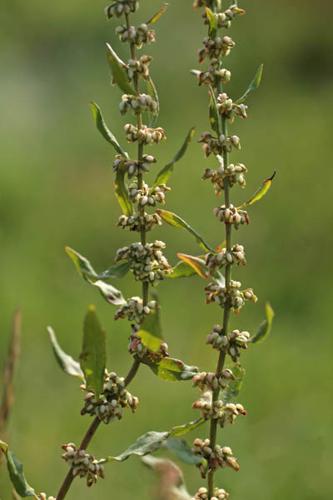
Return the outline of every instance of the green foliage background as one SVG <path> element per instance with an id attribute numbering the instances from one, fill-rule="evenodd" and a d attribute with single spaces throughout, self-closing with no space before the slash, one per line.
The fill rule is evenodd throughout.
<path id="1" fill-rule="evenodd" d="M 25 466 L 27 476 L 36 489 L 55 494 L 67 466 L 59 459 L 61 442 L 79 441 L 90 419 L 80 417 L 81 395 L 75 380 L 68 379 L 54 363 L 44 327 L 53 325 L 64 348 L 75 356 L 80 351 L 83 316 L 89 303 L 94 303 L 107 332 L 110 368 L 125 374 L 131 361 L 127 353 L 128 323 L 113 321 L 113 308 L 81 281 L 63 250 L 66 243 L 89 257 L 99 271 L 109 266 L 117 249 L 135 237 L 114 227 L 119 211 L 112 190 L 112 150 L 95 132 L 88 105 L 93 98 L 100 104 L 114 132 L 121 138 L 124 120 L 118 113 L 119 90 L 110 87 L 103 42 L 115 40 L 112 23 L 108 24 L 103 17 L 104 2 L 5 0 L 1 7 L 0 56 L 0 155 L 1 177 L 0 216 L 1 276 L 0 299 L 0 363 L 5 357 L 11 313 L 20 304 L 24 318 L 22 355 L 16 381 L 16 402 L 7 437 Z M 236 156 L 250 167 L 247 191 L 233 190 L 233 198 L 242 201 L 274 170 L 278 172 L 273 188 L 264 200 L 250 209 L 252 224 L 238 233 L 236 239 L 247 246 L 248 266 L 237 274 L 246 286 L 253 286 L 260 299 L 259 306 L 250 305 L 232 324 L 252 330 L 261 322 L 265 300 L 270 299 L 277 313 L 270 342 L 253 348 L 242 358 L 248 372 L 241 397 L 250 415 L 220 434 L 222 443 L 231 445 L 241 464 L 241 472 L 222 471 L 218 483 L 232 492 L 233 499 L 276 500 L 282 498 L 327 500 L 333 493 L 331 477 L 333 409 L 330 396 L 332 339 L 331 322 L 333 293 L 331 283 L 332 172 L 330 153 L 332 142 L 332 3 L 327 0 L 242 1 L 249 14 L 235 23 L 232 34 L 238 45 L 227 62 L 233 72 L 232 95 L 239 96 L 261 62 L 266 63 L 262 89 L 250 98 L 250 120 L 236 124 L 233 130 L 242 137 L 243 151 Z M 169 12 L 158 24 L 158 42 L 150 48 L 154 58 L 152 73 L 159 89 L 162 109 L 159 123 L 167 129 L 168 142 L 156 150 L 161 165 L 168 161 L 182 141 L 188 128 L 196 123 L 200 132 L 208 127 L 205 89 L 198 88 L 189 70 L 197 66 L 196 51 L 204 35 L 199 15 L 191 10 L 191 0 L 171 1 Z M 165 430 L 195 417 L 190 405 L 197 394 L 190 383 L 168 383 L 159 380 L 144 366 L 131 388 L 142 403 L 135 417 L 128 412 L 122 422 L 101 429 L 91 449 L 98 456 L 119 453 L 146 430 Z M 220 310 L 204 304 L 203 281 L 196 279 L 163 283 L 159 289 L 163 310 L 163 328 L 172 354 L 207 369 L 215 366 L 216 356 L 204 343 L 211 325 L 219 320 Z M 215 244 L 223 240 L 223 229 L 211 212 L 217 203 L 210 186 L 199 179 L 205 163 L 199 147 L 194 141 L 185 160 L 175 168 L 167 208 L 177 212 Z M 81 480 L 75 482 L 71 499 L 148 498 L 155 480 L 137 459 L 107 466 L 107 479 L 88 491 Z M 165 227 L 153 235 L 168 242 L 168 258 L 174 263 L 176 251 L 196 253 L 196 245 L 186 233 Z M 186 481 L 192 493 L 202 483 L 195 469 L 185 466 Z M 138 17 L 144 20 L 160 5 L 158 1 L 145 0 Z M 4 467 L 0 471 L 0 499 L 10 499 Z M 126 295 L 139 293 L 130 277 L 120 284 Z"/>

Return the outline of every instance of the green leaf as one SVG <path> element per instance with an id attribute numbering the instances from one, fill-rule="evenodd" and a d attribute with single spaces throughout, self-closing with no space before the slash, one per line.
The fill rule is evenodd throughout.
<path id="1" fill-rule="evenodd" d="M 107 56 L 108 60 L 111 70 L 113 78 L 113 82 L 124 92 L 131 95 L 135 95 L 135 91 L 131 85 L 129 81 L 126 69 L 126 65 L 119 57 L 113 49 L 110 44 L 107 43 Z"/>
<path id="2" fill-rule="evenodd" d="M 178 459 L 185 463 L 190 465 L 194 465 L 199 464 L 203 459 L 199 456 L 194 454 L 191 448 L 185 440 L 179 439 L 173 437 L 169 437 L 165 442 L 163 447 L 174 453 Z"/>
<path id="3" fill-rule="evenodd" d="M 149 314 L 150 315 L 146 315 L 141 325 L 139 330 L 136 334 L 141 340 L 144 346 L 152 352 L 154 353 L 159 352 L 161 345 L 163 342 L 162 331 L 160 317 L 160 310 L 158 305 L 156 309 Z"/>
<path id="4" fill-rule="evenodd" d="M 260 343 L 267 339 L 271 331 L 273 319 L 275 314 L 274 311 L 269 303 L 267 302 L 265 306 L 265 312 L 266 318 L 260 325 L 256 334 L 251 338 L 251 342 L 254 343 Z"/>
<path id="5" fill-rule="evenodd" d="M 22 464 L 10 450 L 7 444 L 0 440 L 0 449 L 5 455 L 7 463 L 7 467 L 11 482 L 15 489 L 16 493 L 23 497 L 31 497 L 38 498 L 34 490 L 28 483 L 25 477 Z"/>
<path id="6" fill-rule="evenodd" d="M 113 146 L 117 153 L 127 158 L 128 158 L 128 153 L 121 147 L 116 138 L 113 134 L 108 128 L 105 122 L 101 111 L 99 107 L 95 102 L 91 102 L 90 106 L 95 123 L 98 130 L 104 138 L 108 142 Z"/>
<path id="7" fill-rule="evenodd" d="M 167 432 L 161 432 L 151 431 L 141 436 L 128 448 L 124 452 L 119 455 L 115 457 L 109 457 L 107 461 L 117 461 L 121 462 L 127 460 L 131 455 L 143 456 L 147 454 L 152 453 L 160 449 L 170 434 Z"/>
<path id="8" fill-rule="evenodd" d="M 49 336 L 53 352 L 57 362 L 64 372 L 72 376 L 80 378 L 82 380 L 84 380 L 84 375 L 81 369 L 80 364 L 62 350 L 57 340 L 54 330 L 49 326 L 47 329 Z"/>
<path id="9" fill-rule="evenodd" d="M 174 157 L 158 174 L 153 185 L 157 186 L 162 184 L 166 184 L 171 175 L 174 169 L 174 165 L 184 156 L 187 150 L 189 144 L 193 138 L 195 133 L 195 129 L 193 126 L 189 131 L 182 145 Z"/>
<path id="10" fill-rule="evenodd" d="M 223 393 L 222 399 L 225 404 L 232 402 L 235 402 L 238 395 L 241 389 L 245 373 L 245 369 L 238 364 L 232 367 L 232 371 L 235 379 L 230 381 L 226 389 Z"/>
<path id="11" fill-rule="evenodd" d="M 203 239 L 186 221 L 176 214 L 172 212 L 158 208 L 157 212 L 164 221 L 173 227 L 185 229 L 193 235 L 201 248 L 202 248 L 206 251 L 214 251 Z"/>
<path id="12" fill-rule="evenodd" d="M 209 25 L 209 36 L 213 38 L 216 36 L 217 32 L 217 18 L 216 16 L 210 8 L 206 7 L 205 9 L 206 15 Z"/>
<path id="13" fill-rule="evenodd" d="M 170 432 L 170 436 L 177 437 L 183 436 L 184 435 L 194 430 L 205 423 L 207 421 L 203 418 L 200 418 L 185 424 L 173 427 Z"/>
<path id="14" fill-rule="evenodd" d="M 196 270 L 185 262 L 184 261 L 180 261 L 173 267 L 171 271 L 167 276 L 167 278 L 173 279 L 189 277 L 193 276 L 197 274 Z"/>
<path id="15" fill-rule="evenodd" d="M 207 279 L 209 274 L 204 260 L 198 257 L 185 254 L 181 253 L 177 253 L 178 258 L 182 260 L 185 264 L 194 270 L 194 272 L 204 279 Z"/>
<path id="16" fill-rule="evenodd" d="M 106 301 L 110 304 L 118 306 L 123 305 L 126 303 L 126 302 L 121 292 L 110 284 L 108 284 L 101 280 L 98 280 L 94 282 L 93 281 L 89 281 L 90 284 L 98 288 L 101 294 Z"/>
<path id="17" fill-rule="evenodd" d="M 158 92 L 154 82 L 150 76 L 149 76 L 147 80 L 146 79 L 147 92 L 154 100 L 157 104 L 156 112 L 147 114 L 151 116 L 149 120 L 149 126 L 152 127 L 154 126 L 159 115 L 160 111 L 160 104 Z"/>
<path id="18" fill-rule="evenodd" d="M 88 281 L 90 280 L 94 280 L 98 279 L 98 276 L 91 264 L 86 258 L 70 247 L 66 245 L 65 250 L 66 252 L 74 264 L 78 272 L 84 279 Z"/>
<path id="19" fill-rule="evenodd" d="M 254 77 L 249 86 L 242 96 L 236 101 L 236 104 L 240 104 L 244 102 L 247 98 L 250 93 L 258 89 L 261 83 L 263 72 L 264 65 L 262 63 L 258 68 L 256 73 Z"/>
<path id="20" fill-rule="evenodd" d="M 133 207 L 129 197 L 128 190 L 125 181 L 125 175 L 126 171 L 122 166 L 118 166 L 114 185 L 115 189 L 115 194 L 123 214 L 129 216 L 133 214 Z"/>
<path id="21" fill-rule="evenodd" d="M 267 193 L 271 187 L 272 186 L 272 182 L 276 174 L 276 172 L 274 172 L 271 177 L 267 178 L 263 183 L 261 187 L 254 193 L 248 201 L 243 204 L 240 208 L 244 208 L 250 206 L 254 204 L 263 198 Z"/>
<path id="22" fill-rule="evenodd" d="M 99 274 L 98 273 L 98 278 L 103 280 L 104 279 L 122 278 L 127 274 L 130 269 L 130 264 L 127 260 L 123 262 L 119 262 L 111 266 L 106 270 Z"/>
<path id="23" fill-rule="evenodd" d="M 194 366 L 190 366 L 186 365 L 183 361 L 169 357 L 165 357 L 158 361 L 151 361 L 145 362 L 151 369 L 156 375 L 162 379 L 169 381 L 184 381 L 192 379 L 194 375 L 198 372 L 198 368 Z"/>
<path id="24" fill-rule="evenodd" d="M 162 16 L 166 11 L 168 8 L 168 3 L 164 3 L 160 8 L 146 23 L 147 25 L 151 24 L 155 24 Z"/>
<path id="25" fill-rule="evenodd" d="M 90 306 L 84 320 L 82 352 L 80 356 L 80 362 L 82 370 L 85 376 L 87 390 L 92 391 L 98 399 L 103 389 L 106 361 L 106 348 L 105 333 L 98 320 L 94 306 Z"/>
<path id="26" fill-rule="evenodd" d="M 212 130 L 219 136 L 222 134 L 221 119 L 218 111 L 216 98 L 214 90 L 212 86 L 210 84 L 209 89 L 210 98 L 209 111 L 209 120 Z"/>

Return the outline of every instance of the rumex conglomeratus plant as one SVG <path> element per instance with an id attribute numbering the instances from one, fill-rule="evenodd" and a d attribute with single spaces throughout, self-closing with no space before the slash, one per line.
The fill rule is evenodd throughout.
<path id="1" fill-rule="evenodd" d="M 266 318 L 255 335 L 229 327 L 231 313 L 239 313 L 246 302 L 257 300 L 252 288 L 245 288 L 232 277 L 232 269 L 246 264 L 244 245 L 232 241 L 233 230 L 249 223 L 247 208 L 262 198 L 271 187 L 273 176 L 269 177 L 248 201 L 237 206 L 231 203 L 231 187 L 245 187 L 247 168 L 243 163 L 230 163 L 229 154 L 241 148 L 239 136 L 229 134 L 229 127 L 238 117 L 247 118 L 247 97 L 260 83 L 262 71 L 261 66 L 244 95 L 235 101 L 226 94 L 225 87 L 232 75 L 223 63 L 235 45 L 234 41 L 222 32 L 230 27 L 235 18 L 245 13 L 236 2 L 224 10 L 221 0 L 196 0 L 195 7 L 204 9 L 202 18 L 209 31 L 199 52 L 199 63 L 209 62 L 206 69 L 192 71 L 200 84 L 208 89 L 210 130 L 199 137 L 205 156 L 215 158 L 215 168 L 206 168 L 202 177 L 211 181 L 216 194 L 224 196 L 224 203 L 213 211 L 224 227 L 223 243 L 215 247 L 207 243 L 198 232 L 180 216 L 161 207 L 170 188 L 167 184 L 176 164 L 183 156 L 194 134 L 192 127 L 175 157 L 158 172 L 152 185 L 147 184 L 145 173 L 156 166 L 157 160 L 151 147 L 167 139 L 164 129 L 157 125 L 159 102 L 157 91 L 150 73 L 151 57 L 138 51 L 155 40 L 154 26 L 166 11 L 165 4 L 147 21 L 137 26 L 132 24 L 132 15 L 137 13 L 139 2 L 135 0 L 116 0 L 104 10 L 108 19 L 120 21 L 115 31 L 121 42 L 129 46 L 126 63 L 108 43 L 107 54 L 113 82 L 122 92 L 119 108 L 121 115 L 134 117 L 132 121 L 126 120 L 124 131 L 131 153 L 125 149 L 107 126 L 99 106 L 95 103 L 90 104 L 97 129 L 116 152 L 113 164 L 115 194 L 121 209 L 118 226 L 138 234 L 138 240 L 115 251 L 114 263 L 105 271 L 98 273 L 87 259 L 68 246 L 66 251 L 84 281 L 96 288 L 107 302 L 116 307 L 114 320 L 127 319 L 130 323 L 129 352 L 134 360 L 125 378 L 106 368 L 105 333 L 97 319 L 95 307 L 90 306 L 84 320 L 82 349 L 79 362 L 63 351 L 52 328 L 48 330 L 54 354 L 60 366 L 67 374 L 79 378 L 84 396 L 81 415 L 90 417 L 92 421 L 80 444 L 64 443 L 62 457 L 69 469 L 55 497 L 36 492 L 26 481 L 21 464 L 5 443 L 0 440 L 0 448 L 6 457 L 9 474 L 17 495 L 44 500 L 61 500 L 66 497 L 75 478 L 83 478 L 89 488 L 105 475 L 105 464 L 124 461 L 133 455 L 144 456 L 143 462 L 161 475 L 160 498 L 179 500 L 228 499 L 230 494 L 215 485 L 215 472 L 222 467 L 239 471 L 239 464 L 229 445 L 218 445 L 218 428 L 234 423 L 238 416 L 247 414 L 245 408 L 237 399 L 244 372 L 240 364 L 241 352 L 251 344 L 263 340 L 269 332 L 274 314 L 270 306 L 266 304 Z M 126 409 L 136 412 L 140 400 L 127 390 L 141 365 L 147 365 L 157 376 L 170 381 L 191 381 L 203 393 L 193 404 L 193 410 L 200 410 L 200 417 L 164 432 L 150 431 L 140 437 L 121 454 L 97 459 L 87 449 L 99 427 L 121 419 Z M 205 294 L 207 303 L 216 303 L 223 311 L 222 325 L 214 325 L 206 341 L 219 353 L 215 372 L 204 372 L 170 356 L 161 331 L 160 308 L 156 293 L 150 293 L 162 280 L 189 277 L 196 275 L 206 280 Z M 151 231 L 163 223 L 188 231 L 195 238 L 201 249 L 199 257 L 179 252 L 179 262 L 172 267 L 164 254 L 165 242 L 149 238 Z M 207 485 L 200 488 L 193 496 L 188 493 L 180 469 L 170 461 L 152 456 L 154 452 L 162 449 L 172 452 L 180 459 L 199 468 L 202 478 L 207 478 Z M 129 271 L 140 285 L 140 294 L 125 299 L 121 291 L 109 282 L 124 277 Z M 209 437 L 195 439 L 191 448 L 183 439 L 184 435 L 200 427 L 209 424 Z"/>

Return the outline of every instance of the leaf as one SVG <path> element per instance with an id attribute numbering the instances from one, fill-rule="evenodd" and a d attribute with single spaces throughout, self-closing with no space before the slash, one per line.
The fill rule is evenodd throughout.
<path id="1" fill-rule="evenodd" d="M 245 369 L 239 365 L 235 365 L 232 369 L 233 374 L 235 377 L 235 379 L 230 381 L 226 389 L 223 393 L 222 397 L 224 404 L 230 403 L 235 401 L 241 389 L 245 373 Z"/>
<path id="2" fill-rule="evenodd" d="M 123 262 L 119 262 L 111 266 L 106 270 L 99 274 L 98 277 L 100 279 L 120 278 L 124 277 L 128 272 L 130 268 L 130 264 L 127 260 Z"/>
<path id="3" fill-rule="evenodd" d="M 174 279 L 180 278 L 189 277 L 196 275 L 197 273 L 193 267 L 189 265 L 185 262 L 184 261 L 180 261 L 173 267 L 171 271 L 167 276 L 167 278 Z"/>
<path id="4" fill-rule="evenodd" d="M 251 342 L 254 343 L 260 343 L 267 339 L 271 331 L 272 324 L 275 313 L 270 304 L 267 302 L 265 306 L 265 312 L 266 318 L 260 325 L 256 334 L 251 338 Z"/>
<path id="5" fill-rule="evenodd" d="M 170 460 L 155 457 L 151 455 L 147 455 L 141 459 L 143 463 L 154 471 L 159 475 L 159 481 L 156 498 L 159 498 L 165 500 L 191 500 L 194 498 L 187 492 L 184 480 L 183 473 L 177 465 Z"/>
<path id="6" fill-rule="evenodd" d="M 133 214 L 133 207 L 129 197 L 128 191 L 127 187 L 125 183 L 125 175 L 126 171 L 122 166 L 118 166 L 114 185 L 115 189 L 115 194 L 118 202 L 124 215 L 129 216 Z"/>
<path id="7" fill-rule="evenodd" d="M 209 119 L 212 130 L 219 136 L 220 136 L 222 132 L 220 115 L 219 115 L 215 93 L 213 88 L 210 84 L 209 89 L 210 98 L 209 111 Z"/>
<path id="8" fill-rule="evenodd" d="M 105 122 L 101 111 L 99 107 L 95 102 L 91 102 L 90 106 L 95 123 L 98 130 L 104 138 L 108 142 L 113 146 L 117 153 L 127 158 L 128 158 L 128 153 L 121 147 L 116 138 L 113 134 L 108 128 Z"/>
<path id="9" fill-rule="evenodd" d="M 191 448 L 185 440 L 179 439 L 173 437 L 169 437 L 164 444 L 164 447 L 175 454 L 178 459 L 185 463 L 190 465 L 194 465 L 199 464 L 203 459 L 199 456 L 194 454 Z"/>
<path id="10" fill-rule="evenodd" d="M 131 85 L 129 81 L 126 69 L 126 65 L 119 57 L 113 49 L 110 44 L 106 43 L 107 51 L 107 56 L 108 60 L 111 70 L 113 78 L 113 82 L 124 92 L 131 95 L 135 95 L 135 91 Z"/>
<path id="11" fill-rule="evenodd" d="M 148 315 L 145 316 L 139 330 L 136 334 L 141 340 L 144 346 L 152 352 L 159 352 L 161 345 L 163 341 L 162 331 L 160 317 L 160 310 L 157 304 L 157 308 Z"/>
<path id="12" fill-rule="evenodd" d="M 49 326 L 47 329 L 49 336 L 53 352 L 57 362 L 64 372 L 72 376 L 77 377 L 84 380 L 84 375 L 81 369 L 80 364 L 62 350 L 57 340 L 56 335 L 53 329 Z"/>
<path id="13" fill-rule="evenodd" d="M 79 274 L 87 281 L 92 280 L 98 279 L 98 276 L 91 264 L 86 258 L 70 247 L 66 245 L 65 250 L 66 252 L 74 264 Z"/>
<path id="14" fill-rule="evenodd" d="M 208 273 L 206 265 L 204 260 L 198 257 L 185 254 L 181 253 L 177 253 L 177 257 L 182 260 L 185 264 L 191 267 L 201 278 L 206 279 L 208 278 Z"/>
<path id="15" fill-rule="evenodd" d="M 210 8 L 206 7 L 205 9 L 206 15 L 209 25 L 209 36 L 213 38 L 215 38 L 215 37 L 217 33 L 217 20 L 216 16 Z"/>
<path id="16" fill-rule="evenodd" d="M 98 280 L 94 282 L 93 281 L 89 281 L 90 284 L 98 288 L 101 294 L 106 301 L 110 304 L 118 306 L 123 305 L 126 303 L 126 302 L 121 292 L 110 284 L 108 284 L 101 280 Z"/>
<path id="17" fill-rule="evenodd" d="M 160 105 L 158 92 L 153 80 L 152 79 L 150 75 L 146 81 L 147 92 L 154 100 L 157 104 L 157 107 L 155 112 L 151 113 L 152 112 L 146 112 L 148 113 L 149 121 L 149 126 L 153 128 L 155 124 L 160 112 Z"/>
<path id="18" fill-rule="evenodd" d="M 169 432 L 161 432 L 151 431 L 141 436 L 128 448 L 124 452 L 117 456 L 108 458 L 109 461 L 117 461 L 121 462 L 127 460 L 131 455 L 143 456 L 147 454 L 152 453 L 156 451 L 161 448 L 163 444 L 169 436 Z"/>
<path id="19" fill-rule="evenodd" d="M 267 178 L 263 183 L 262 185 L 247 202 L 246 202 L 239 208 L 242 208 L 250 206 L 254 204 L 263 198 L 267 193 L 271 187 L 272 186 L 272 182 L 276 174 L 276 172 L 274 172 L 271 177 Z"/>
<path id="20" fill-rule="evenodd" d="M 16 492 L 22 497 L 30 497 L 32 496 L 37 499 L 38 498 L 34 490 L 28 483 L 25 477 L 22 464 L 15 456 L 10 450 L 7 444 L 0 440 L 0 448 L 5 455 L 7 463 L 7 467 L 11 482 L 14 487 Z"/>
<path id="21" fill-rule="evenodd" d="M 192 227 L 188 223 L 175 213 L 162 209 L 158 209 L 157 212 L 164 221 L 173 227 L 185 229 L 193 235 L 201 248 L 202 248 L 206 251 L 214 251 Z"/>
<path id="22" fill-rule="evenodd" d="M 195 134 L 195 127 L 192 127 L 189 131 L 182 145 L 174 157 L 158 174 L 153 185 L 156 186 L 163 184 L 166 184 L 172 173 L 174 169 L 174 165 L 184 156 L 187 150 L 189 144 L 193 138 Z"/>
<path id="23" fill-rule="evenodd" d="M 167 4 L 169 3 L 164 3 L 160 8 L 146 23 L 147 25 L 151 24 L 155 24 L 162 16 L 167 10 L 169 5 Z"/>
<path id="24" fill-rule="evenodd" d="M 264 65 L 262 63 L 258 68 L 256 73 L 254 77 L 249 86 L 242 96 L 236 101 L 236 104 L 240 104 L 244 102 L 247 98 L 250 93 L 258 89 L 261 83 L 263 72 Z"/>
<path id="25" fill-rule="evenodd" d="M 156 375 L 162 379 L 169 381 L 184 381 L 192 379 L 194 375 L 198 372 L 198 368 L 194 366 L 190 366 L 186 365 L 183 361 L 169 357 L 165 357 L 158 361 L 151 361 L 145 362 L 151 369 Z"/>
<path id="26" fill-rule="evenodd" d="M 98 399 L 103 389 L 105 366 L 106 366 L 106 351 L 105 332 L 102 328 L 98 320 L 94 306 L 90 306 L 84 320 L 82 352 L 80 356 L 80 362 L 82 370 L 85 376 L 87 390 L 92 391 Z"/>
<path id="27" fill-rule="evenodd" d="M 185 424 L 173 427 L 170 432 L 170 436 L 177 437 L 183 436 L 184 435 L 194 430 L 205 423 L 207 421 L 203 418 L 200 418 Z"/>

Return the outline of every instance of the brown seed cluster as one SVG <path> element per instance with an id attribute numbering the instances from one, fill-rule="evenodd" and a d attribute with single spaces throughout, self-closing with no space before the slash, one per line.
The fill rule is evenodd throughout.
<path id="1" fill-rule="evenodd" d="M 75 477 L 86 478 L 86 482 L 88 487 L 90 487 L 97 482 L 97 478 L 104 478 L 104 469 L 102 465 L 91 455 L 84 450 L 77 448 L 74 443 L 69 443 L 62 446 L 64 452 L 62 458 L 68 463 L 71 468 L 72 474 Z"/>

